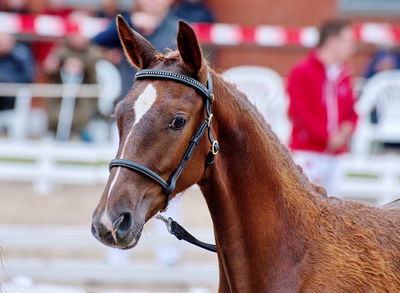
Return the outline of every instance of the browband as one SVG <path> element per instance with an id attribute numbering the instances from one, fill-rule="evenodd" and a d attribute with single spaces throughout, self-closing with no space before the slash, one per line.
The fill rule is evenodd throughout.
<path id="1" fill-rule="evenodd" d="M 195 89 L 205 98 L 209 99 L 212 104 L 214 98 L 213 93 L 213 87 L 212 80 L 208 72 L 207 79 L 207 87 L 198 81 L 188 76 L 181 74 L 165 70 L 157 69 L 145 69 L 137 72 L 135 76 L 135 80 L 139 79 L 148 78 L 154 78 L 167 79 L 181 83 L 189 86 Z"/>

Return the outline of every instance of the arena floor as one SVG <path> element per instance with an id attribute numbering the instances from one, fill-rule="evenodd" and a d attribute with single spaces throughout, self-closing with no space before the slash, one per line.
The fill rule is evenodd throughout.
<path id="1" fill-rule="evenodd" d="M 3 265 L 2 279 L 5 284 L 3 290 L 7 293 L 118 293 L 174 292 L 207 293 L 216 291 L 217 265 L 215 254 L 203 251 L 195 247 L 191 248 L 168 235 L 163 237 L 168 238 L 170 247 L 183 247 L 183 252 L 179 260 L 172 264 L 159 264 L 157 260 L 157 240 L 153 241 L 153 234 L 159 232 L 152 223 L 146 224 L 141 246 L 130 251 L 128 257 L 121 263 L 110 263 L 110 249 L 92 240 L 90 233 L 91 214 L 101 195 L 103 186 L 58 186 L 51 194 L 46 196 L 35 194 L 30 183 L 0 182 L 0 247 L 2 247 Z M 212 236 L 212 224 L 206 205 L 198 189 L 188 189 L 181 198 L 183 224 L 191 231 L 203 231 Z M 158 280 L 155 274 L 171 273 L 173 281 Z M 82 275 L 87 275 L 91 269 L 99 271 L 99 278 L 87 279 Z M 92 249 L 79 244 L 79 240 L 72 237 L 80 237 L 92 245 L 97 245 Z M 193 268 L 198 264 L 206 268 L 197 275 Z M 188 273 L 187 282 L 183 282 L 178 278 L 181 271 L 183 278 Z M 128 272 L 130 268 L 135 275 L 130 281 Z M 57 244 L 57 232 L 60 234 L 61 245 Z M 98 281 L 102 273 L 105 277 L 104 281 Z M 145 281 L 141 282 L 139 274 L 143 274 Z M 78 270 L 82 270 L 81 279 Z M 209 277 L 210 269 L 213 275 Z M 72 267 L 76 264 L 76 270 Z"/>

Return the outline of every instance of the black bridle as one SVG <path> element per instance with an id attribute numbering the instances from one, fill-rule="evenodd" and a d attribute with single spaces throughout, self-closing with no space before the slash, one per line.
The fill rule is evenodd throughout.
<path id="1" fill-rule="evenodd" d="M 209 165 L 213 163 L 215 155 L 218 153 L 219 149 L 218 141 L 212 136 L 212 119 L 213 115 L 211 109 L 211 105 L 214 99 L 212 79 L 209 73 L 207 79 L 207 87 L 198 81 L 185 75 L 169 71 L 157 69 L 144 69 L 146 70 L 141 70 L 136 73 L 135 80 L 144 79 L 160 79 L 178 82 L 193 88 L 203 97 L 207 116 L 198 128 L 195 134 L 191 139 L 189 144 L 176 170 L 171 175 L 168 180 L 163 179 L 162 177 L 152 170 L 138 163 L 124 159 L 112 159 L 109 165 L 110 170 L 114 167 L 124 167 L 138 172 L 152 179 L 162 186 L 167 197 L 166 202 L 166 208 L 170 199 L 170 194 L 175 190 L 176 182 L 181 174 L 187 162 L 188 162 L 206 130 L 208 127 L 208 136 L 211 146 L 208 156 L 207 154 L 206 164 Z"/>
<path id="2" fill-rule="evenodd" d="M 109 165 L 110 171 L 114 167 L 124 167 L 140 173 L 152 179 L 162 186 L 166 196 L 166 204 L 164 210 L 167 208 L 170 200 L 170 194 L 175 190 L 176 182 L 181 174 L 187 162 L 188 162 L 208 127 L 208 137 L 211 144 L 211 147 L 206 159 L 206 166 L 210 165 L 214 162 L 214 158 L 219 150 L 219 146 L 218 141 L 212 136 L 212 119 L 213 115 L 211 109 L 211 105 L 214 99 L 213 90 L 213 84 L 209 72 L 207 78 L 207 87 L 198 81 L 190 77 L 170 71 L 155 69 L 141 70 L 136 73 L 135 80 L 142 79 L 163 79 L 178 82 L 193 88 L 203 97 L 207 116 L 190 140 L 190 142 L 176 170 L 171 175 L 168 180 L 164 179 L 154 171 L 138 163 L 124 159 L 112 159 Z M 208 244 L 198 240 L 188 232 L 174 220 L 170 218 L 167 219 L 158 214 L 158 218 L 163 220 L 167 225 L 169 232 L 174 235 L 180 240 L 184 240 L 195 245 L 210 251 L 216 252 L 216 246 L 212 244 Z"/>

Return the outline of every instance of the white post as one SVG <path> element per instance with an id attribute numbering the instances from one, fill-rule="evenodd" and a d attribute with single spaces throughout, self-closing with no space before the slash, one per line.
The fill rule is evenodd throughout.
<path id="1" fill-rule="evenodd" d="M 83 74 L 74 74 L 62 71 L 61 70 L 61 75 L 63 83 L 63 94 L 60 109 L 57 128 L 56 139 L 65 141 L 70 138 L 71 129 L 75 106 L 76 98 L 79 88 L 83 80 Z"/>
<path id="2" fill-rule="evenodd" d="M 31 93 L 29 89 L 25 87 L 18 88 L 16 95 L 15 108 L 13 118 L 13 122 L 10 126 L 10 137 L 17 140 L 25 139 L 27 134 L 27 127 L 29 120 L 31 104 L 32 97 Z"/>
<path id="3" fill-rule="evenodd" d="M 52 190 L 54 186 L 54 182 L 52 182 L 53 178 L 53 172 L 55 172 L 54 164 L 54 152 L 52 142 L 48 139 L 43 139 L 41 145 L 37 150 L 38 152 L 36 157 L 37 171 L 36 177 L 34 180 L 34 189 L 38 194 L 43 195 L 48 195 Z"/>

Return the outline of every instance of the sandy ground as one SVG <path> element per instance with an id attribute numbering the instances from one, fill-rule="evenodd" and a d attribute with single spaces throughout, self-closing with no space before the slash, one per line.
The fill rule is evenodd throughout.
<path id="1" fill-rule="evenodd" d="M 32 184 L 16 182 L 0 182 L 0 225 L 17 225 L 39 227 L 58 226 L 81 227 L 87 226 L 90 230 L 91 215 L 99 200 L 104 186 L 57 186 L 50 195 L 45 196 L 34 193 Z M 205 202 L 198 189 L 189 189 L 179 198 L 182 202 L 183 222 L 186 228 L 203 228 L 212 230 L 211 220 Z M 104 259 L 105 255 L 98 251 L 91 253 L 84 251 L 63 251 L 55 249 L 47 251 L 10 249 L 2 253 L 4 258 L 29 258 L 33 257 L 46 259 L 51 258 L 67 258 L 71 256 L 82 259 L 91 258 Z M 191 292 L 190 288 L 175 286 L 161 288 L 157 286 L 139 286 L 133 290 L 128 286 L 103 285 L 99 286 L 91 284 L 73 284 L 80 288 L 84 288 L 88 293 L 97 292 Z M 206 254 L 201 252 L 197 255 L 184 256 L 194 260 L 200 259 L 215 261 L 214 254 Z M 140 257 L 154 262 L 154 256 L 151 252 Z M 212 292 L 216 289 L 211 287 Z"/>
<path id="2" fill-rule="evenodd" d="M 43 196 L 33 193 L 32 184 L 16 182 L 0 182 L 0 224 L 39 225 L 90 225 L 92 213 L 98 202 L 102 193 L 104 186 L 60 186 L 56 187 L 52 194 Z M 200 193 L 197 189 L 189 189 L 179 198 L 182 202 L 183 219 L 186 225 L 193 227 L 212 227 L 210 217 L 205 202 Z"/>

